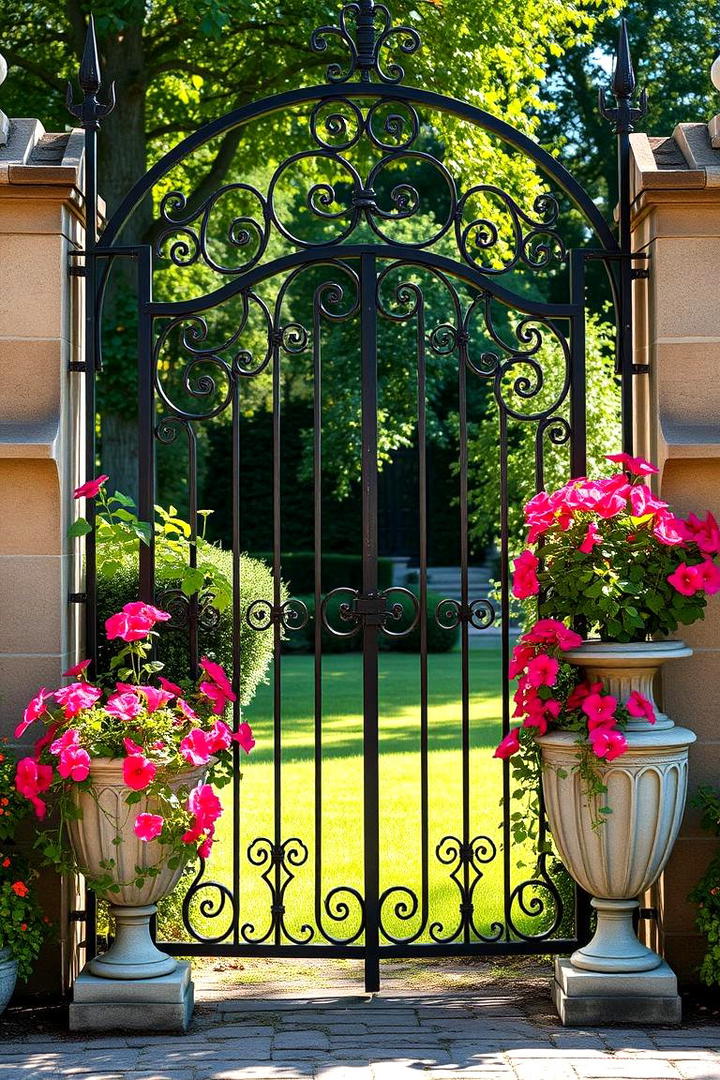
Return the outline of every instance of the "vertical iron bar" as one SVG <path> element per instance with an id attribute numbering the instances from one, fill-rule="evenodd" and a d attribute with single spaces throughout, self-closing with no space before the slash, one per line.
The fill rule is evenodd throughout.
<path id="1" fill-rule="evenodd" d="M 507 415 L 502 402 L 498 397 L 499 428 L 500 530 L 501 547 L 500 556 L 501 634 L 501 682 L 502 704 L 502 737 L 508 733 L 510 725 L 510 709 L 508 676 L 510 653 L 509 628 L 510 615 L 509 592 L 509 544 L 507 455 L 508 449 Z M 505 758 L 502 763 L 503 795 L 503 805 L 504 809 L 502 825 L 503 841 L 503 897 L 506 939 L 510 940 L 511 913 L 510 909 L 511 881 L 510 851 L 511 845 L 510 816 L 510 776 L 509 761 Z"/>
<path id="2" fill-rule="evenodd" d="M 322 410 L 321 313 L 319 291 L 313 297 L 313 474 L 314 526 L 314 721 L 315 878 L 315 916 L 318 929 L 322 927 L 321 897 L 322 883 L 322 821 L 323 799 L 322 770 L 322 729 L 323 707 L 322 682 L 322 626 L 321 611 L 322 589 Z"/>
<path id="3" fill-rule="evenodd" d="M 86 124 L 85 129 L 85 195 L 86 211 L 85 234 L 84 347 L 85 376 L 84 391 L 85 423 L 85 481 L 94 478 L 96 466 L 96 373 L 98 360 L 96 346 L 97 292 L 96 259 L 98 200 L 97 177 L 97 125 Z M 94 499 L 86 499 L 85 516 L 92 529 L 85 537 L 85 621 L 86 655 L 91 661 L 91 669 L 97 674 L 96 540 L 95 533 L 96 507 Z"/>
<path id="4" fill-rule="evenodd" d="M 189 541 L 189 564 L 194 570 L 197 566 L 197 527 L 198 521 L 197 468 L 197 444 L 195 431 L 191 422 L 187 422 L 186 426 L 188 445 L 188 468 L 189 472 L 188 487 L 188 499 L 190 534 Z M 188 610 L 188 623 L 190 666 L 191 676 L 194 680 L 198 676 L 199 660 L 199 610 L 198 593 L 194 592 L 189 599 Z"/>
<path id="5" fill-rule="evenodd" d="M 463 929 L 463 940 L 466 944 L 470 941 L 471 914 L 468 907 L 470 892 L 470 862 L 468 857 L 470 838 L 470 732 L 469 703 L 469 628 L 468 535 L 468 444 L 466 348 L 462 343 L 459 352 L 459 437 L 460 501 L 461 611 L 461 719 L 462 773 L 462 853 L 463 881 L 461 915 L 461 922 Z"/>
<path id="6" fill-rule="evenodd" d="M 377 992 L 379 988 L 379 865 L 378 774 L 379 770 L 378 703 L 378 641 L 377 626 L 365 621 L 363 628 L 364 839 L 365 913 L 365 986 L 367 992 Z M 377 492 L 377 383 L 376 262 L 374 254 L 362 254 L 360 275 L 362 442 L 361 480 L 362 494 L 362 586 L 365 596 L 377 592 L 377 565 L 378 543 L 377 520 L 378 503 Z"/>
<path id="7" fill-rule="evenodd" d="M 240 636 L 242 631 L 241 580 L 240 562 L 241 540 L 240 499 L 240 417 L 239 380 L 237 374 L 233 373 L 232 390 L 231 434 L 232 442 L 232 559 L 233 689 L 237 698 L 233 705 L 233 730 L 238 731 L 241 722 L 240 699 L 240 676 L 241 654 Z M 239 744 L 233 741 L 233 764 L 232 817 L 233 841 L 232 866 L 232 891 L 234 906 L 233 942 L 237 945 L 239 941 L 240 913 L 241 900 L 240 893 L 240 820 L 241 798 Z"/>
<path id="8" fill-rule="evenodd" d="M 155 453 L 155 414 L 152 337 L 153 323 L 148 307 L 152 297 L 152 272 L 151 251 L 149 247 L 138 248 L 138 299 L 140 315 L 138 333 L 138 423 L 139 427 L 138 488 L 138 512 L 140 520 L 150 524 L 149 543 L 139 543 L 139 586 L 140 598 L 147 603 L 154 603 L 154 555 Z"/>
<path id="9" fill-rule="evenodd" d="M 427 481 L 426 366 L 424 296 L 418 290 L 417 331 L 418 374 L 418 490 L 419 512 L 419 574 L 420 636 L 420 725 L 421 785 L 421 921 L 423 928 L 429 919 L 429 787 L 428 764 L 428 626 L 427 574 L 428 554 Z"/>
<path id="10" fill-rule="evenodd" d="M 570 254 L 570 302 L 577 308 L 571 324 L 570 389 L 571 465 L 571 475 L 575 477 L 584 475 L 586 470 L 586 369 L 585 346 L 585 265 L 584 252 L 574 249 Z"/>
<path id="11" fill-rule="evenodd" d="M 280 903 L 282 880 L 282 865 L 279 857 L 282 841 L 282 758 L 281 663 L 281 624 L 278 616 L 281 600 L 281 494 L 280 487 L 281 467 L 280 358 L 279 344 L 274 345 L 272 380 L 272 427 L 273 447 L 272 470 L 273 510 L 273 604 L 276 614 L 272 624 L 273 636 L 273 788 L 275 857 L 274 862 L 274 907 Z M 281 944 L 282 913 L 278 909 L 271 914 L 275 922 L 274 935 L 276 946 Z"/>
<path id="12" fill-rule="evenodd" d="M 620 350 L 619 363 L 621 375 L 622 413 L 622 439 L 624 452 L 632 454 L 634 442 L 633 419 L 633 371 L 632 280 L 631 241 L 630 148 L 629 127 L 621 126 L 618 131 L 617 140 L 619 206 L 619 241 L 621 252 L 619 267 L 620 324 L 618 329 Z"/>

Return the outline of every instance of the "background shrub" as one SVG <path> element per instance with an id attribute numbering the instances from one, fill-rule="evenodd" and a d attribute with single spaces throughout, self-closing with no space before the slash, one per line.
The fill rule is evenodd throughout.
<path id="1" fill-rule="evenodd" d="M 444 597 L 440 594 L 428 591 L 427 596 L 426 622 L 427 626 L 427 647 L 429 653 L 440 653 L 452 651 L 458 643 L 460 631 L 458 626 L 452 629 L 445 629 L 438 624 L 435 617 L 437 606 Z M 420 620 L 410 633 L 402 637 L 381 636 L 381 648 L 405 652 L 420 652 Z M 410 626 L 414 617 L 415 609 L 409 597 L 402 593 L 390 593 L 389 602 L 403 604 L 403 617 L 399 621 L 391 620 L 387 626 L 396 633 Z M 416 585 L 408 588 L 417 598 L 420 594 Z"/>
<path id="2" fill-rule="evenodd" d="M 248 626 L 245 617 L 249 605 L 258 598 L 273 602 L 273 578 L 269 567 L 258 559 L 242 554 L 240 560 L 240 703 L 245 706 L 251 701 L 258 685 L 265 677 L 272 656 L 273 644 L 273 629 L 256 630 Z M 98 616 L 102 623 L 125 604 L 138 598 L 139 581 L 137 563 L 131 556 L 123 556 L 120 568 L 109 577 L 98 573 L 97 588 Z M 157 656 L 165 665 L 164 675 L 174 682 L 191 678 L 188 628 L 168 624 L 159 628 Z M 232 606 L 221 611 L 214 624 L 199 624 L 199 655 L 209 655 L 231 671 L 233 664 L 233 629 Z M 202 562 L 213 564 L 214 572 L 232 588 L 232 553 L 210 544 L 202 544 Z M 163 570 L 159 559 L 156 575 L 156 601 L 162 606 L 164 592 L 180 589 L 180 578 Z M 100 670 L 105 670 L 114 651 L 101 632 L 98 650 Z M 281 590 L 282 601 L 288 597 L 284 584 Z"/>
<path id="3" fill-rule="evenodd" d="M 359 590 L 362 586 L 362 556 L 354 554 L 323 554 L 321 562 L 322 587 L 324 594 L 340 586 Z M 314 575 L 314 553 L 310 551 L 282 553 L 282 574 L 293 596 L 305 598 L 305 594 L 312 594 L 315 588 Z M 391 587 L 393 576 L 393 559 L 382 557 L 378 559 L 378 588 L 382 590 Z M 272 554 L 267 552 L 253 553 L 253 557 L 272 564 Z"/>

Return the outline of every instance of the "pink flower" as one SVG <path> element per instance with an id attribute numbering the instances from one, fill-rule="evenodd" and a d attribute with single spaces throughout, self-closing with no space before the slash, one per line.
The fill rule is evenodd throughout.
<path id="1" fill-rule="evenodd" d="M 668 504 L 656 498 L 648 487 L 644 484 L 635 484 L 631 488 L 629 497 L 632 517 L 640 518 L 667 510 Z"/>
<path id="2" fill-rule="evenodd" d="M 629 714 L 634 717 L 644 717 L 649 723 L 654 724 L 656 720 L 656 716 L 651 702 L 643 695 L 639 691 L 633 690 L 625 704 Z"/>
<path id="3" fill-rule="evenodd" d="M 182 688 L 171 682 L 164 677 L 160 676 L 158 680 L 163 690 L 167 692 L 172 696 L 182 697 L 183 693 Z"/>
<path id="4" fill-rule="evenodd" d="M 611 695 L 603 695 L 599 693 L 589 693 L 582 702 L 581 708 L 588 718 L 591 727 L 611 725 L 615 723 L 615 712 L 617 705 L 617 699 Z"/>
<path id="5" fill-rule="evenodd" d="M 534 727 L 538 729 L 538 734 L 542 735 L 546 734 L 548 727 L 548 721 L 544 713 L 540 712 L 541 713 L 535 713 L 527 717 L 523 723 L 523 727 L 528 728 Z"/>
<path id="6" fill-rule="evenodd" d="M 80 744 L 80 739 L 79 732 L 75 729 L 70 728 L 65 731 L 62 736 L 50 744 L 50 752 L 55 755 L 59 754 L 70 747 L 77 746 Z"/>
<path id="7" fill-rule="evenodd" d="M 232 733 L 226 724 L 222 720 L 217 720 L 208 734 L 208 745 L 211 754 L 226 750 L 231 746 L 232 738 Z"/>
<path id="8" fill-rule="evenodd" d="M 24 711 L 22 721 L 17 726 L 13 735 L 17 739 L 21 738 L 28 727 L 47 711 L 45 702 L 50 699 L 54 695 L 43 686 L 29 703 Z"/>
<path id="9" fill-rule="evenodd" d="M 53 779 L 53 771 L 51 766 L 40 763 L 29 757 L 25 757 L 18 762 L 16 770 L 15 785 L 18 792 L 33 803 L 36 815 L 41 820 L 46 814 L 46 805 L 38 796 L 51 786 Z"/>
<path id="10" fill-rule="evenodd" d="M 118 638 L 126 642 L 141 640 L 146 637 L 152 628 L 153 624 L 149 619 L 131 615 L 123 611 L 110 616 L 105 622 L 106 635 L 109 641 Z"/>
<path id="11" fill-rule="evenodd" d="M 154 840 L 161 834 L 164 823 L 164 819 L 161 815 L 149 813 L 141 813 L 136 816 L 134 827 L 135 836 L 146 842 Z"/>
<path id="12" fill-rule="evenodd" d="M 203 729 L 195 728 L 180 742 L 179 751 L 182 757 L 192 765 L 199 766 L 207 764 L 212 753 L 210 736 Z"/>
<path id="13" fill-rule="evenodd" d="M 154 624 L 159 621 L 167 621 L 171 619 L 171 614 L 143 601 L 135 601 L 124 605 L 122 611 L 132 616 L 137 616 L 149 620 Z"/>
<path id="14" fill-rule="evenodd" d="M 79 783 L 89 776 L 91 760 L 88 752 L 78 745 L 71 745 L 62 750 L 59 755 L 58 772 L 61 777 L 65 779 L 69 778 Z"/>
<path id="15" fill-rule="evenodd" d="M 230 682 L 222 666 L 210 660 L 206 657 L 203 657 L 200 662 L 200 666 L 206 673 L 211 680 L 213 680 L 222 691 L 227 699 L 231 701 L 235 701 L 235 696 Z"/>
<path id="16" fill-rule="evenodd" d="M 667 546 L 675 546 L 683 544 L 682 521 L 670 513 L 661 510 L 658 512 L 652 529 L 653 535 L 659 542 Z"/>
<path id="17" fill-rule="evenodd" d="M 60 727 L 60 723 L 54 720 L 50 725 L 45 733 L 35 742 L 33 750 L 35 760 L 38 761 L 44 749 L 53 742 Z"/>
<path id="18" fill-rule="evenodd" d="M 691 513 L 685 521 L 681 521 L 680 526 L 684 539 L 695 543 L 703 554 L 714 554 L 720 551 L 720 529 L 714 516 L 708 511 L 704 520 L 699 519 L 695 514 Z"/>
<path id="19" fill-rule="evenodd" d="M 553 686 L 556 680 L 559 668 L 559 664 L 558 660 L 541 652 L 529 663 L 527 672 L 529 685 L 534 687 L 547 686 Z"/>
<path id="20" fill-rule="evenodd" d="M 583 553 L 588 554 L 592 553 L 594 546 L 602 542 L 602 538 L 594 522 L 590 522 L 587 527 L 586 534 L 582 542 L 579 546 L 578 550 Z"/>
<path id="21" fill-rule="evenodd" d="M 585 699 L 591 694 L 595 694 L 602 689 L 602 681 L 591 684 L 586 681 L 577 685 L 571 692 L 567 699 L 566 706 L 567 710 L 573 710 L 579 707 Z"/>
<path id="22" fill-rule="evenodd" d="M 75 679 L 83 677 L 91 662 L 88 658 L 87 660 L 82 661 L 62 673 L 62 677 L 66 677 Z"/>
<path id="23" fill-rule="evenodd" d="M 108 714 L 124 722 L 129 722 L 142 713 L 143 709 L 140 701 L 134 692 L 119 692 L 110 696 L 105 707 Z"/>
<path id="24" fill-rule="evenodd" d="M 157 766 L 142 754 L 130 754 L 123 760 L 123 779 L 125 784 L 133 790 L 144 790 L 153 780 L 157 771 Z"/>
<path id="25" fill-rule="evenodd" d="M 142 747 L 137 744 L 130 738 L 127 737 L 123 739 L 123 744 L 127 755 L 139 754 L 142 755 L 144 752 Z"/>
<path id="26" fill-rule="evenodd" d="M 93 480 L 88 481 L 78 487 L 74 490 L 73 497 L 76 500 L 82 497 L 92 498 L 97 496 L 102 486 L 110 477 L 103 473 L 102 475 Z"/>
<path id="27" fill-rule="evenodd" d="M 504 759 L 508 758 L 520 750 L 519 733 L 521 728 L 515 727 L 505 736 L 497 747 L 493 756 L 497 758 Z"/>
<path id="28" fill-rule="evenodd" d="M 197 824 L 204 829 L 215 822 L 222 814 L 222 804 L 211 785 L 199 783 L 189 794 L 187 805 L 187 809 L 195 817 Z"/>
<path id="29" fill-rule="evenodd" d="M 208 859 L 211 853 L 212 846 L 214 842 L 213 837 L 214 829 L 207 834 L 202 842 L 198 847 L 198 855 L 204 859 Z"/>
<path id="30" fill-rule="evenodd" d="M 54 698 L 62 707 L 66 717 L 71 719 L 84 709 L 92 707 L 102 695 L 102 690 L 84 681 L 79 681 L 55 691 Z"/>
<path id="31" fill-rule="evenodd" d="M 238 743 L 245 752 L 249 754 L 255 745 L 255 741 L 251 727 L 248 723 L 244 722 L 239 725 L 238 730 L 232 735 L 232 739 Z"/>
<path id="32" fill-rule="evenodd" d="M 720 569 L 711 559 L 707 559 L 702 563 L 695 567 L 701 581 L 701 588 L 709 595 L 713 595 L 720 590 Z"/>
<path id="33" fill-rule="evenodd" d="M 200 684 L 199 689 L 213 704 L 212 710 L 214 714 L 222 714 L 229 700 L 235 700 L 228 698 L 223 689 L 213 682 L 205 681 Z"/>
<path id="34" fill-rule="evenodd" d="M 609 728 L 598 728 L 589 732 L 589 739 L 593 751 L 598 758 L 603 758 L 609 762 L 623 754 L 627 748 L 627 742 L 624 736 L 620 731 Z"/>
<path id="35" fill-rule="evenodd" d="M 519 644 L 514 648 L 508 670 L 508 677 L 513 680 L 524 671 L 529 661 L 534 655 L 534 650 L 531 646 Z"/>
<path id="36" fill-rule="evenodd" d="M 151 686 L 140 686 L 136 689 L 145 696 L 147 709 L 148 713 L 152 713 L 165 706 L 173 698 L 174 694 L 166 689 L 162 689 Z"/>
<path id="37" fill-rule="evenodd" d="M 539 584 L 536 573 L 540 561 L 527 549 L 514 559 L 513 594 L 520 600 L 539 593 Z"/>
<path id="38" fill-rule="evenodd" d="M 641 457 L 633 457 L 626 453 L 618 453 L 616 454 L 605 455 L 606 459 L 612 462 L 622 465 L 629 472 L 634 475 L 641 476 L 656 474 L 659 472 L 658 468 L 646 460 Z"/>
<path id="39" fill-rule="evenodd" d="M 579 647 L 583 640 L 581 636 L 565 626 L 562 622 L 551 619 L 540 619 L 534 625 L 521 639 L 523 643 L 556 645 L 563 651 Z"/>
<path id="40" fill-rule="evenodd" d="M 176 709 L 187 719 L 194 722 L 199 721 L 199 717 L 189 704 L 182 698 L 178 696 L 176 703 Z"/>
<path id="41" fill-rule="evenodd" d="M 693 596 L 702 586 L 702 577 L 697 567 L 693 565 L 689 566 L 682 562 L 671 575 L 667 575 L 667 581 L 681 594 L 687 596 Z"/>

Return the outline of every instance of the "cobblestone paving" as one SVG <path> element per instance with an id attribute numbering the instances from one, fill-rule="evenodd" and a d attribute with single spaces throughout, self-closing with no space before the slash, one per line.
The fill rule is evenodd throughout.
<path id="1" fill-rule="evenodd" d="M 0 1080 L 240 1080 L 420 1080 L 423 1076 L 447 1080 L 671 1080 L 720 1080 L 720 1025 L 702 1024 L 680 1028 L 568 1030 L 548 1020 L 548 1014 L 535 1019 L 515 995 L 483 989 L 476 991 L 389 991 L 373 997 L 341 993 L 311 998 L 224 997 L 202 992 L 191 1031 L 186 1035 L 67 1036 L 59 1030 L 5 1035 L 0 1042 Z"/>

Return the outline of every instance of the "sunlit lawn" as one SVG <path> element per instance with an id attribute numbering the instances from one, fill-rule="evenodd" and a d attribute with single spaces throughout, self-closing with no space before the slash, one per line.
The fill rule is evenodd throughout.
<path id="1" fill-rule="evenodd" d="M 281 840 L 287 842 L 288 862 L 304 849 L 290 840 L 297 837 L 307 848 L 307 859 L 299 866 L 288 867 L 295 876 L 285 891 L 286 923 L 291 934 L 305 941 L 302 926 L 314 926 L 313 942 L 322 941 L 317 918 L 330 936 L 345 939 L 357 931 L 359 907 L 348 888 L 363 892 L 362 658 L 358 653 L 323 657 L 322 769 L 316 774 L 314 759 L 314 657 L 293 655 L 282 657 Z M 421 895 L 421 849 L 420 667 L 418 655 L 383 652 L 380 657 L 380 889 L 403 887 Z M 426 928 L 438 922 L 437 936 L 452 934 L 458 923 L 459 890 L 449 874 L 459 865 L 454 857 L 444 865 L 435 854 L 444 837 L 462 837 L 462 774 L 460 692 L 461 655 L 457 652 L 428 657 L 429 711 L 428 799 L 429 903 L 423 940 L 430 940 Z M 481 866 L 483 876 L 474 893 L 477 929 L 486 934 L 494 920 L 504 921 L 501 834 L 502 768 L 491 755 L 500 735 L 500 647 L 493 643 L 469 653 L 470 713 L 470 799 L 471 837 L 485 835 L 496 845 L 497 855 Z M 241 861 L 240 924 L 253 923 L 248 937 L 263 937 L 269 927 L 271 892 L 261 876 L 270 864 L 251 865 L 247 848 L 258 837 L 273 838 L 273 688 L 265 684 L 244 714 L 254 729 L 258 745 L 245 763 L 241 788 L 240 843 Z M 228 812 L 222 819 L 207 877 L 232 885 L 232 821 L 230 788 L 223 789 Z M 402 891 L 390 895 L 382 913 L 385 929 L 401 938 L 419 930 L 423 909 L 402 921 L 394 913 L 398 900 L 413 908 L 409 893 Z M 320 863 L 323 905 L 316 912 L 314 880 L 317 859 Z M 322 837 L 315 833 L 315 789 L 320 788 Z M 513 885 L 530 875 L 515 869 L 517 853 L 513 853 Z M 221 919 L 202 924 L 214 936 L 219 932 Z M 254 856 L 266 855 L 268 846 L 257 843 Z M 334 900 L 326 911 L 323 900 L 334 890 Z M 440 855 L 450 856 L 449 843 Z"/>

